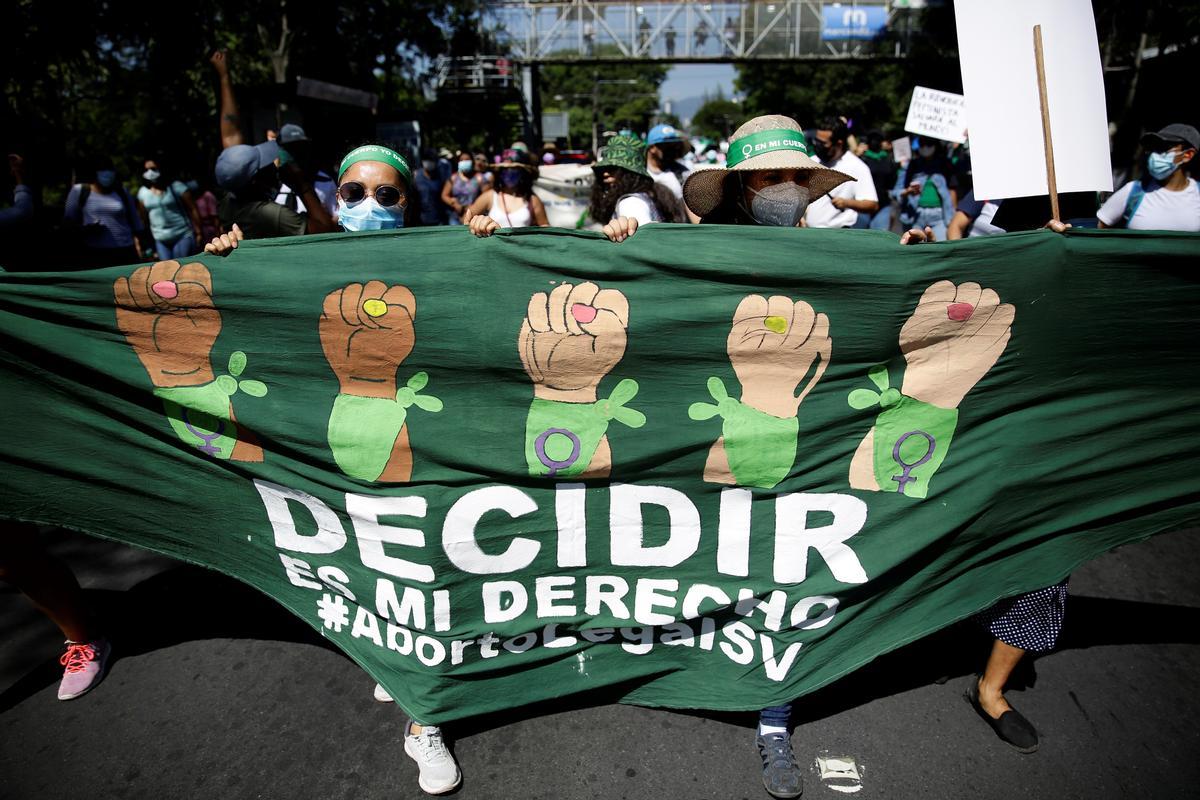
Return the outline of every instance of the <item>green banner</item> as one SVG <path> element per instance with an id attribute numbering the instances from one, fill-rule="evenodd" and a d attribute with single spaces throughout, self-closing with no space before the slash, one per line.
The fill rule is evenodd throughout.
<path id="1" fill-rule="evenodd" d="M 656 225 L 617 246 L 593 234 L 544 229 L 476 239 L 462 229 L 331 235 L 246 243 L 229 257 L 80 272 L 0 274 L 0 390 L 5 400 L 0 516 L 73 528 L 209 566 L 262 589 L 348 653 L 419 720 L 432 724 L 604 687 L 606 698 L 657 706 L 750 710 L 799 697 L 891 650 L 1013 595 L 1051 584 L 1109 548 L 1200 521 L 1195 324 L 1200 236 L 1116 232 L 1028 233 L 911 248 L 880 232 Z"/>

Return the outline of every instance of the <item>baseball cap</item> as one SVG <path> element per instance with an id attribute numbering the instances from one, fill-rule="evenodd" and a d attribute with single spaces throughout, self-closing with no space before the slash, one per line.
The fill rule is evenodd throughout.
<path id="1" fill-rule="evenodd" d="M 1191 148 L 1200 149 L 1200 132 L 1194 127 L 1189 125 L 1176 123 L 1168 125 L 1159 131 L 1144 134 L 1141 140 L 1142 146 L 1148 150 L 1156 152 L 1169 148 L 1177 144 L 1185 144 Z"/>
<path id="2" fill-rule="evenodd" d="M 299 124 L 289 123 L 282 126 L 279 130 L 277 137 L 277 142 L 283 146 L 303 141 L 308 141 L 305 131 Z"/>
<path id="3" fill-rule="evenodd" d="M 236 191 L 248 185 L 260 170 L 272 164 L 279 155 L 279 147 L 276 141 L 269 141 L 256 145 L 237 145 L 224 149 L 216 161 L 215 175 L 218 186 L 226 191 Z"/>
<path id="4" fill-rule="evenodd" d="M 665 124 L 660 124 L 653 127 L 648 134 L 646 144 L 649 146 L 669 142 L 682 142 L 683 138 L 679 131 L 673 126 Z"/>

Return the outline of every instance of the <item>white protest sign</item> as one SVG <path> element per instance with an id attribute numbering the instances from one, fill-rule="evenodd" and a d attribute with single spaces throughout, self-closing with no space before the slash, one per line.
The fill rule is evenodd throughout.
<path id="1" fill-rule="evenodd" d="M 1005 0 L 955 0 L 960 60 L 965 97 L 970 110 L 970 140 L 975 196 L 992 199 L 1048 194 L 1048 186 L 1033 37 L 1033 26 L 1041 24 L 1051 130 L 1053 138 L 1058 192 L 1112 191 L 1104 85 L 1093 12 L 1089 0 Z"/>
<path id="2" fill-rule="evenodd" d="M 912 159 L 912 150 L 910 138 L 906 136 L 901 138 L 892 140 L 893 155 L 894 159 L 897 163 L 906 164 Z"/>
<path id="3" fill-rule="evenodd" d="M 917 85 L 914 89 L 904 129 L 908 132 L 941 140 L 961 143 L 966 140 L 967 126 L 964 96 L 923 87 Z"/>

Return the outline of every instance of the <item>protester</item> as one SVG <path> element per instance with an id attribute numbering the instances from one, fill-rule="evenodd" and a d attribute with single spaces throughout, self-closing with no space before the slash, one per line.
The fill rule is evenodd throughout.
<path id="1" fill-rule="evenodd" d="M 311 142 L 300 125 L 289 123 L 281 127 L 275 140 L 280 148 L 279 165 L 283 166 L 293 160 L 309 181 L 322 205 L 332 218 L 336 220 L 337 197 L 336 192 L 336 181 L 317 163 Z M 301 197 L 285 183 L 280 185 L 275 201 L 295 212 L 303 211 Z"/>
<path id="2" fill-rule="evenodd" d="M 879 210 L 880 204 L 869 167 L 848 149 L 849 132 L 845 122 L 836 118 L 830 118 L 817 125 L 813 149 L 821 164 L 850 177 L 851 181 L 832 187 L 828 197 L 815 196 L 805 216 L 806 226 L 817 228 L 853 228 L 860 214 L 873 215 Z"/>
<path id="3" fill-rule="evenodd" d="M 795 120 L 780 114 L 753 118 L 738 128 L 731 138 L 727 168 L 699 170 L 692 173 L 684 184 L 684 196 L 690 211 L 700 218 L 701 224 L 733 224 L 799 227 L 813 198 L 821 198 L 853 179 L 849 175 L 824 166 L 812 157 L 802 129 Z M 756 742 L 762 763 L 764 788 L 775 798 L 796 798 L 802 794 L 802 771 L 795 759 L 789 732 L 791 707 L 789 703 L 761 710 Z M 932 231 L 910 230 L 901 240 L 901 244 L 914 244 L 933 240 Z"/>
<path id="4" fill-rule="evenodd" d="M 491 226 L 484 219 L 472 224 L 472 232 L 478 235 L 487 235 L 500 228 L 512 228 L 527 227 L 532 225 L 545 227 L 549 225 L 544 206 L 532 189 L 537 172 L 529 155 L 519 150 L 511 148 L 505 152 L 503 161 L 496 165 L 496 188 L 484 191 L 469 208 L 463 222 L 469 223 L 481 216 L 489 217 L 497 225 Z"/>
<path id="5" fill-rule="evenodd" d="M 676 221 L 686 221 L 698 222 L 698 219 L 690 219 L 683 198 L 682 186 L 691 170 L 679 161 L 688 149 L 688 145 L 678 130 L 671 125 L 659 124 L 652 128 L 647 137 L 647 151 L 646 168 L 654 181 L 668 189 L 675 198 L 675 211 L 672 215 Z"/>
<path id="6" fill-rule="evenodd" d="M 976 616 L 976 620 L 995 638 L 983 673 L 968 684 L 964 697 L 1001 739 L 1023 753 L 1035 753 L 1039 744 L 1038 732 L 1029 721 L 1008 703 L 1002 692 L 1012 672 L 1027 651 L 1042 653 L 1054 649 L 1062 628 L 1068 591 L 1066 579 L 1056 585 L 1005 600 Z M 1054 230 L 1060 232 L 1065 228 L 1060 224 Z"/>
<path id="7" fill-rule="evenodd" d="M 444 183 L 440 200 L 453 212 L 450 219 L 451 224 L 462 224 L 462 218 L 470 207 L 486 189 L 482 177 L 478 174 L 474 160 L 468 152 L 460 151 L 457 158 L 456 170 Z"/>
<path id="8" fill-rule="evenodd" d="M 170 180 L 161 168 L 158 159 L 150 158 L 143 162 L 142 186 L 137 193 L 138 209 L 144 223 L 149 229 L 153 238 L 158 260 L 164 260 L 184 258 L 199 251 L 204 241 L 199 213 L 189 188 L 182 181 Z"/>
<path id="9" fill-rule="evenodd" d="M 419 220 L 419 209 L 409 189 L 412 179 L 412 173 L 407 161 L 392 149 L 378 145 L 365 145 L 353 150 L 344 157 L 339 167 L 338 204 L 338 229 L 347 232 L 390 229 L 415 226 Z M 250 238 L 235 223 L 229 232 L 216 237 L 205 246 L 205 252 L 224 257 L 237 248 L 240 241 Z"/>
<path id="10" fill-rule="evenodd" d="M 209 58 L 219 78 L 220 131 L 223 149 L 218 158 L 215 171 L 218 186 L 227 193 L 219 212 L 222 228 L 231 232 L 236 225 L 244 238 L 255 239 L 329 232 L 336 229 L 336 222 L 322 204 L 311 183 L 294 159 L 285 157 L 281 166 L 276 165 L 280 152 L 277 136 L 254 146 L 244 144 L 240 126 L 240 117 L 228 69 L 228 60 L 224 52 L 218 51 Z M 300 200 L 306 213 L 302 213 L 274 202 L 279 195 L 281 177 Z"/>
<path id="11" fill-rule="evenodd" d="M 328 232 L 336 229 L 336 224 L 297 165 L 289 162 L 281 171 L 274 164 L 280 150 L 275 140 L 252 146 L 241 144 L 226 148 L 218 158 L 215 169 L 218 186 L 227 193 L 220 207 L 219 215 L 223 227 L 230 231 L 236 224 L 247 239 L 279 237 Z M 281 174 L 301 199 L 307 213 L 299 213 L 275 202 L 279 190 Z"/>
<path id="12" fill-rule="evenodd" d="M 1172 123 L 1156 133 L 1147 133 L 1142 139 L 1142 146 L 1147 152 L 1147 179 L 1127 182 L 1103 204 L 1097 213 L 1101 228 L 1121 227 L 1138 230 L 1200 231 L 1200 187 L 1187 174 L 1185 166 L 1192 161 L 1200 147 L 1200 134 L 1194 126 Z"/>
<path id="13" fill-rule="evenodd" d="M 1005 233 L 1004 229 L 991 223 L 994 218 L 1002 201 L 977 201 L 973 188 L 959 202 L 955 214 L 947 228 L 947 239 L 953 240 Z"/>
<path id="14" fill-rule="evenodd" d="M 200 220 L 203 241 L 207 242 L 223 233 L 220 222 L 219 213 L 219 204 L 211 189 L 210 182 L 206 179 L 202 181 L 196 179 L 188 183 L 189 189 L 195 199 L 195 204 Z"/>
<path id="15" fill-rule="evenodd" d="M 19 154 L 8 154 L 7 158 L 10 173 L 14 184 L 12 206 L 0 210 L 0 229 L 15 227 L 32 221 L 34 214 L 34 194 L 31 188 L 25 181 L 25 171 L 24 160 Z"/>
<path id="16" fill-rule="evenodd" d="M 68 194 L 64 211 L 64 223 L 79 231 L 82 249 L 78 257 L 83 261 L 77 266 L 98 267 L 124 265 L 139 262 L 144 254 L 139 236 L 145 229 L 134 201 L 121 183 L 110 159 L 102 156 L 95 161 L 91 181 L 74 185 Z"/>
<path id="17" fill-rule="evenodd" d="M 0 523 L 0 581 L 9 583 L 26 595 L 35 606 L 59 628 L 65 638 L 66 650 L 59 660 L 65 669 L 57 693 L 58 700 L 73 700 L 96 687 L 105 675 L 111 654 L 111 645 L 95 618 L 89 612 L 89 605 L 84 599 L 78 582 L 68 566 L 48 552 L 36 528 L 29 524 L 6 521 Z"/>
<path id="18" fill-rule="evenodd" d="M 418 215 L 409 188 L 413 181 L 412 171 L 405 158 L 389 148 L 377 145 L 365 145 L 349 152 L 343 159 L 338 170 L 338 208 L 340 225 L 347 232 L 402 228 L 415 223 Z M 461 782 L 461 774 L 452 754 L 446 745 L 440 727 L 425 725 L 411 718 L 406 723 L 405 752 L 418 764 L 420 788 L 429 794 L 443 794 L 454 790 Z M 205 247 L 206 252 L 220 256 L 228 256 L 244 238 L 236 226 L 230 233 L 216 238 Z M 380 702 L 390 702 L 392 698 L 382 686 L 376 685 L 374 695 Z"/>
<path id="19" fill-rule="evenodd" d="M 443 200 L 443 183 L 438 174 L 436 151 L 426 149 L 422 154 L 421 167 L 412 177 L 412 185 L 419 202 L 419 221 L 422 226 L 436 226 L 448 224 L 449 210 Z"/>
<path id="20" fill-rule="evenodd" d="M 678 214 L 676 198 L 664 185 L 654 181 L 646 166 L 646 148 L 637 137 L 616 136 L 609 139 L 602 151 L 601 159 L 593 166 L 594 176 L 589 212 L 594 221 L 604 226 L 617 222 L 621 229 L 632 227 L 631 233 L 640 225 L 659 222 L 679 222 L 684 220 Z M 626 237 L 620 236 L 613 241 L 621 241 Z"/>
<path id="21" fill-rule="evenodd" d="M 899 219 L 903 225 L 911 227 L 931 227 L 939 239 L 945 239 L 947 226 L 952 218 L 957 199 L 953 165 L 945 155 L 938 141 L 927 136 L 920 140 L 916 155 L 900 173 L 890 195 L 900 203 Z"/>
<path id="22" fill-rule="evenodd" d="M 883 134 L 876 129 L 868 132 L 860 147 L 862 151 L 860 158 L 868 167 L 880 206 L 874 214 L 860 214 L 854 227 L 881 230 L 890 230 L 893 211 L 891 202 L 885 202 L 885 198 L 890 200 L 889 193 L 896 180 L 897 167 L 889 149 L 885 149 Z"/>

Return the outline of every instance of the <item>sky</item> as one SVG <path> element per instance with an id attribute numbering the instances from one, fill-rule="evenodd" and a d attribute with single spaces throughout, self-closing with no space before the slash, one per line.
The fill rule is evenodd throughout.
<path id="1" fill-rule="evenodd" d="M 734 66 L 727 64 L 689 64 L 673 66 L 660 90 L 660 98 L 678 101 L 707 94 L 715 95 L 719 87 L 727 98 L 733 95 Z"/>

